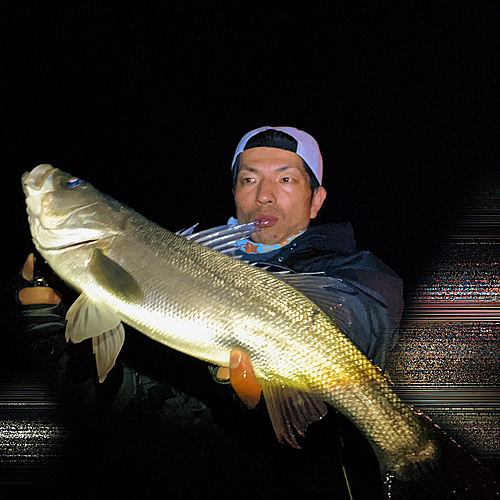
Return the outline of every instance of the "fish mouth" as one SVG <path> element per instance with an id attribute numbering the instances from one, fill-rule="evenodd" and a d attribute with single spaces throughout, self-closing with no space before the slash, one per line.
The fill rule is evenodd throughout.
<path id="1" fill-rule="evenodd" d="M 30 217 L 39 217 L 41 214 L 41 205 L 44 196 L 54 190 L 52 173 L 57 169 L 47 164 L 42 164 L 33 169 L 31 172 L 25 172 L 22 177 L 22 185 L 26 200 L 27 210 Z"/>
<path id="2" fill-rule="evenodd" d="M 274 226 L 278 221 L 278 218 L 274 216 L 270 215 L 262 215 L 253 221 L 257 223 L 257 227 L 261 228 L 266 228 Z"/>
<path id="3" fill-rule="evenodd" d="M 34 191 L 41 191 L 45 183 L 55 168 L 48 164 L 41 164 L 36 167 L 30 172 L 25 172 L 22 177 L 22 183 L 25 189 L 30 189 Z"/>

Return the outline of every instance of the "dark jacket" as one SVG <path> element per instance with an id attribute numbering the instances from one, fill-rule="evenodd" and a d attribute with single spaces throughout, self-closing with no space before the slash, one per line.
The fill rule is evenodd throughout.
<path id="1" fill-rule="evenodd" d="M 309 227 L 306 232 L 281 249 L 267 254 L 244 254 L 244 259 L 252 262 L 259 261 L 286 267 L 298 273 L 322 272 L 335 280 L 329 289 L 333 303 L 343 302 L 349 312 L 350 317 L 347 326 L 339 321 L 339 327 L 367 357 L 383 369 L 387 352 L 395 341 L 397 328 L 403 311 L 403 281 L 388 267 L 368 251 L 358 251 L 350 223 L 330 224 Z"/>

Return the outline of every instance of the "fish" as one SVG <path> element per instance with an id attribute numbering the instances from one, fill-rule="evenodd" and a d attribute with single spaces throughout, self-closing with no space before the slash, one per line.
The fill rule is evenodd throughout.
<path id="1" fill-rule="evenodd" d="M 169 231 L 150 221 L 129 207 L 102 193 L 85 181 L 45 163 L 22 175 L 30 230 L 36 248 L 56 274 L 80 294 L 67 313 L 66 339 L 76 343 L 91 338 L 95 355 L 99 380 L 103 381 L 115 363 L 125 339 L 124 323 L 162 344 L 215 365 L 228 367 L 232 349 L 240 349 L 248 355 L 257 380 L 261 386 L 277 438 L 299 448 L 296 434 L 303 435 L 309 424 L 323 418 L 329 404 L 346 416 L 366 435 L 379 459 L 382 477 L 395 476 L 417 464 L 432 462 L 438 454 L 437 443 L 418 415 L 402 402 L 381 370 L 367 359 L 340 330 L 335 319 L 348 321 L 341 305 L 323 304 L 324 287 L 332 285 L 329 277 L 268 272 L 195 241 L 192 237 Z"/>

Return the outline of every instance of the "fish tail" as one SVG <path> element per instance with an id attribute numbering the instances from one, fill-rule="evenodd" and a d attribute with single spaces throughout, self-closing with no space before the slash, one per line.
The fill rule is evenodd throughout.
<path id="1" fill-rule="evenodd" d="M 425 430 L 428 438 L 428 452 L 432 446 L 432 452 L 422 460 L 408 461 L 403 465 L 392 462 L 387 456 L 380 456 L 382 480 L 384 491 L 389 500 L 420 500 L 424 498 L 430 498 L 464 500 L 500 499 L 500 486 L 491 471 L 484 466 L 438 427 L 425 418 L 421 423 Z"/>

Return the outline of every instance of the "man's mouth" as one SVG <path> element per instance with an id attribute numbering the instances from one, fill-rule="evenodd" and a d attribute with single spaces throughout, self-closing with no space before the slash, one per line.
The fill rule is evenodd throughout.
<path id="1" fill-rule="evenodd" d="M 266 228 L 274 226 L 278 221 L 278 218 L 275 217 L 270 215 L 262 215 L 255 219 L 255 222 L 257 222 L 259 228 Z"/>

